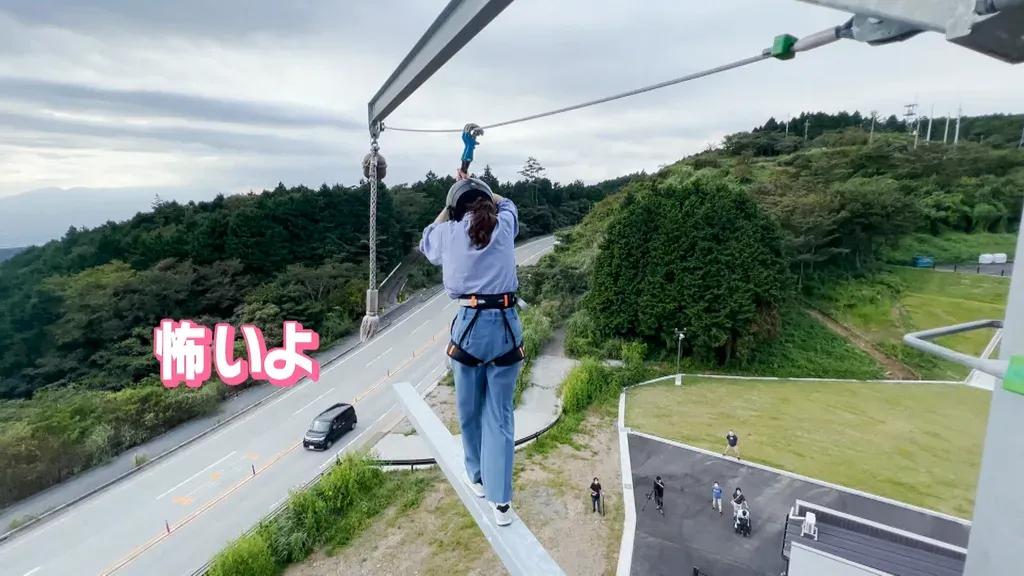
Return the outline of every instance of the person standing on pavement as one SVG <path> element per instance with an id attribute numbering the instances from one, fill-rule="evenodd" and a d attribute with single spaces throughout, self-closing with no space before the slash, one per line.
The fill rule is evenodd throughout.
<path id="1" fill-rule="evenodd" d="M 721 515 L 723 514 L 722 509 L 722 489 L 717 481 L 713 483 L 712 492 L 712 506 L 713 510 L 717 509 Z"/>
<path id="2" fill-rule="evenodd" d="M 740 453 L 738 444 L 739 438 L 731 428 L 726 436 L 727 445 L 725 450 L 722 455 L 726 456 L 731 450 L 739 461 L 740 459 Z"/>
<path id="3" fill-rule="evenodd" d="M 519 230 L 518 212 L 513 202 L 493 192 L 484 181 L 474 178 L 460 178 L 449 190 L 446 206 L 432 223 L 424 229 L 419 248 L 431 263 L 442 267 L 443 284 L 448 296 L 460 305 L 451 327 L 451 340 L 446 349 L 454 377 L 457 407 L 465 457 L 465 481 L 478 497 L 486 497 L 494 510 L 496 523 L 501 527 L 512 523 L 511 501 L 514 448 L 513 394 L 524 356 L 522 345 L 522 325 L 516 310 L 518 284 L 514 242 Z"/>
<path id="4" fill-rule="evenodd" d="M 591 496 L 592 500 L 592 512 L 596 513 L 598 511 L 602 488 L 598 478 L 595 477 L 590 487 Z"/>
<path id="5" fill-rule="evenodd" d="M 654 482 L 653 491 L 657 510 L 663 513 L 663 501 L 665 485 L 661 477 L 662 476 L 657 476 Z"/>
<path id="6" fill-rule="evenodd" d="M 741 489 L 738 486 L 734 491 L 732 498 L 732 504 L 734 512 L 734 517 L 736 516 L 739 510 L 746 505 L 746 499 Z"/>

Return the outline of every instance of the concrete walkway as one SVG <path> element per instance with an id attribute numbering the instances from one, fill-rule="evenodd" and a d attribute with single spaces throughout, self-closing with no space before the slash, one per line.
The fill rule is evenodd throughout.
<path id="1" fill-rule="evenodd" d="M 514 412 L 515 425 L 515 436 L 517 440 L 538 432 L 556 420 L 561 410 L 558 389 L 561 383 L 578 362 L 564 356 L 564 331 L 558 330 L 532 364 L 529 387 L 523 392 L 520 403 Z M 380 460 L 411 460 L 431 458 L 432 453 L 422 438 L 415 434 L 389 433 L 376 444 L 372 450 Z"/>

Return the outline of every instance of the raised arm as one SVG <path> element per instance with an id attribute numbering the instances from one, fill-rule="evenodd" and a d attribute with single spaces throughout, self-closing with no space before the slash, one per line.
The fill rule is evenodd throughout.
<path id="1" fill-rule="evenodd" d="M 499 229 L 504 233 L 509 234 L 513 240 L 518 234 L 519 229 L 518 214 L 518 209 L 512 201 L 496 193 L 492 193 L 492 197 L 497 207 L 498 215 Z"/>
<path id="2" fill-rule="evenodd" d="M 419 249 L 432 265 L 441 265 L 443 249 L 445 223 L 448 222 L 449 216 L 447 208 L 443 208 L 433 222 L 424 229 L 420 244 Z"/>

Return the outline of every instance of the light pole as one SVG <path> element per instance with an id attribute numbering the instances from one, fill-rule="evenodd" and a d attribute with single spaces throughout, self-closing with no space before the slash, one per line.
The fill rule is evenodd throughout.
<path id="1" fill-rule="evenodd" d="M 685 338 L 685 329 L 675 329 L 675 334 L 677 338 L 677 360 L 676 367 L 675 386 L 681 386 L 682 382 L 682 377 L 680 371 L 681 350 L 683 342 Z"/>
<path id="2" fill-rule="evenodd" d="M 679 373 L 680 367 L 681 354 L 681 350 L 682 344 L 685 338 L 685 329 L 675 329 L 675 333 L 677 338 L 677 355 L 676 372 Z"/>

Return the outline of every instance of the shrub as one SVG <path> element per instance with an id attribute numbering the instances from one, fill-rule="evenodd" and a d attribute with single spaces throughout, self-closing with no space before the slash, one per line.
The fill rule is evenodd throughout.
<path id="1" fill-rule="evenodd" d="M 263 531 L 257 530 L 236 540 L 216 556 L 207 572 L 208 576 L 274 576 L 278 573 L 278 569 Z"/>
<path id="2" fill-rule="evenodd" d="M 572 370 L 562 385 L 562 392 L 563 412 L 571 414 L 581 412 L 595 402 L 615 396 L 618 392 L 618 381 L 613 377 L 612 370 L 593 359 L 585 359 L 580 365 Z"/>

